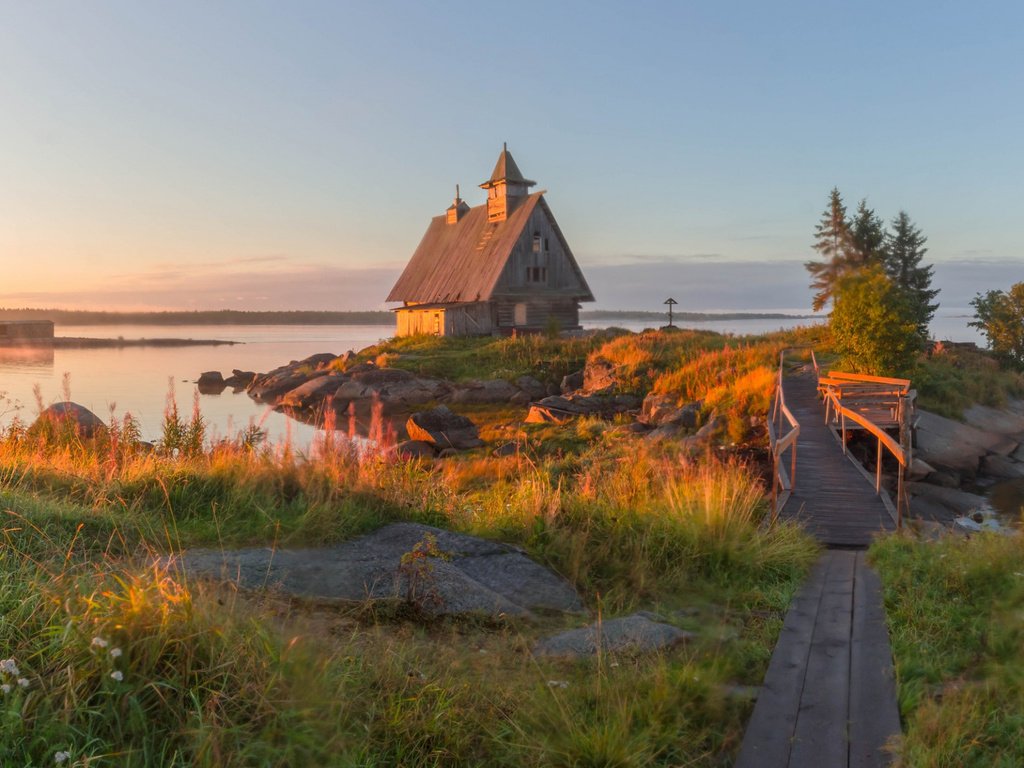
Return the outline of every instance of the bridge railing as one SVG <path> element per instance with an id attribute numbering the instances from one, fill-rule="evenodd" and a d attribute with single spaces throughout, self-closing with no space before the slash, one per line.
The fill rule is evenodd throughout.
<path id="1" fill-rule="evenodd" d="M 818 371 L 818 388 L 825 403 L 825 421 L 839 427 L 843 453 L 847 452 L 847 420 L 857 424 L 877 439 L 875 478 L 875 492 L 881 495 L 883 458 L 886 450 L 893 455 L 899 466 L 897 481 L 895 521 L 898 528 L 902 527 L 903 514 L 909 504 L 909 498 L 905 485 L 905 477 L 912 460 L 911 433 L 917 393 L 910 388 L 910 380 L 831 371 L 823 376 Z M 896 436 L 891 435 L 887 430 L 895 430 Z"/>
<path id="2" fill-rule="evenodd" d="M 771 523 L 775 524 L 780 509 L 784 506 L 795 485 L 797 462 L 797 443 L 800 432 L 800 424 L 786 405 L 783 384 L 783 373 L 786 350 L 781 350 L 772 408 L 768 424 L 768 432 L 773 464 L 772 474 Z M 788 449 L 791 453 L 788 472 L 782 456 Z M 812 351 L 812 358 L 817 372 L 817 364 Z"/>

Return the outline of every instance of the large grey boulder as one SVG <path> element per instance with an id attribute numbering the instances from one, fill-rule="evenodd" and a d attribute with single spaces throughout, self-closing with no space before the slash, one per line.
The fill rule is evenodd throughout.
<path id="1" fill-rule="evenodd" d="M 1024 465 L 1010 458 L 995 454 L 991 454 L 982 458 L 981 465 L 981 470 L 982 474 L 995 478 L 1006 479 L 1013 479 L 1024 478 Z"/>
<path id="2" fill-rule="evenodd" d="M 323 405 L 324 401 L 332 397 L 344 380 L 340 375 L 332 373 L 325 375 L 321 375 L 307 381 L 284 394 L 280 399 L 278 404 L 283 407 L 302 409 L 316 408 Z"/>
<path id="3" fill-rule="evenodd" d="M 414 523 L 394 523 L 374 533 L 330 548 L 287 550 L 260 548 L 230 551 L 193 549 L 181 555 L 178 561 L 187 575 L 226 580 L 248 589 L 277 588 L 289 594 L 309 598 L 346 601 L 399 600 L 409 602 L 430 615 L 486 614 L 494 617 L 530 614 L 534 611 L 581 612 L 582 601 L 567 581 L 530 559 L 524 552 L 512 546 Z"/>
<path id="4" fill-rule="evenodd" d="M 507 403 L 520 392 L 519 388 L 506 380 L 496 379 L 494 380 L 474 381 L 461 385 L 453 390 L 447 400 L 453 404 L 484 404 Z"/>
<path id="5" fill-rule="evenodd" d="M 584 372 L 581 370 L 566 375 L 562 378 L 559 389 L 561 394 L 566 394 L 577 391 L 583 387 L 584 383 Z"/>
<path id="6" fill-rule="evenodd" d="M 680 406 L 676 398 L 668 395 L 658 394 L 651 392 L 644 398 L 641 408 L 640 421 L 656 427 L 672 424 L 687 428 L 695 428 L 698 422 L 702 406 L 700 400 Z"/>
<path id="7" fill-rule="evenodd" d="M 998 409 L 978 404 L 973 404 L 962 413 L 964 422 L 983 431 L 1002 435 L 1015 436 L 1024 434 L 1024 414 L 1015 412 L 1011 410 Z"/>
<path id="8" fill-rule="evenodd" d="M 583 391 L 587 394 L 609 394 L 615 392 L 619 384 L 616 372 L 616 366 L 610 361 L 604 358 L 598 357 L 586 362 L 583 373 Z"/>
<path id="9" fill-rule="evenodd" d="M 983 508 L 987 506 L 986 497 L 953 488 L 944 487 L 928 483 L 910 482 L 906 484 L 908 492 L 915 497 L 921 497 L 930 505 L 937 505 L 957 515 L 966 515 Z"/>
<path id="10" fill-rule="evenodd" d="M 610 417 L 616 414 L 635 410 L 640 407 L 641 402 L 638 397 L 630 395 L 586 395 L 576 393 L 563 396 L 549 396 L 532 404 L 525 421 L 529 423 L 543 423 L 548 422 L 563 423 L 577 416 L 586 415 L 596 415 L 604 417 Z"/>
<path id="11" fill-rule="evenodd" d="M 52 404 L 43 410 L 30 428 L 30 431 L 37 431 L 47 425 L 60 428 L 69 427 L 81 437 L 86 438 L 94 437 L 100 431 L 106 429 L 106 424 L 94 413 L 80 404 L 68 401 Z"/>
<path id="12" fill-rule="evenodd" d="M 402 411 L 437 400 L 448 392 L 448 386 L 442 381 L 426 377 L 420 377 L 404 369 L 370 367 L 365 369 L 355 370 L 334 393 L 335 409 L 343 410 L 353 401 L 358 406 L 376 400 L 380 402 L 387 413 Z"/>
<path id="13" fill-rule="evenodd" d="M 292 361 L 269 372 L 256 375 L 248 387 L 248 394 L 258 401 L 274 405 L 278 403 L 283 396 L 311 379 L 328 374 L 327 368 L 337 357 L 330 353 L 317 353 L 301 360 Z"/>
<path id="14" fill-rule="evenodd" d="M 916 455 L 934 467 L 946 467 L 971 475 L 977 472 L 981 457 L 988 453 L 1010 454 L 1016 447 L 1018 443 L 1007 436 L 983 430 L 922 410 L 919 414 Z"/>
<path id="15" fill-rule="evenodd" d="M 532 400 L 539 399 L 547 395 L 547 389 L 546 385 L 530 375 L 522 375 L 515 380 L 515 384 L 518 389 Z"/>
<path id="16" fill-rule="evenodd" d="M 534 647 L 534 655 L 555 657 L 578 658 L 596 655 L 599 649 L 603 652 L 622 653 L 620 652 L 637 653 L 651 652 L 672 647 L 693 638 L 694 634 L 665 623 L 653 620 L 646 615 L 635 614 L 625 617 L 607 620 L 578 629 L 566 631 L 539 641 Z"/>
<path id="17" fill-rule="evenodd" d="M 410 439 L 430 443 L 440 449 L 467 449 L 482 446 L 476 425 L 467 417 L 454 413 L 445 406 L 439 406 L 432 409 L 413 414 L 406 423 L 406 430 Z"/>

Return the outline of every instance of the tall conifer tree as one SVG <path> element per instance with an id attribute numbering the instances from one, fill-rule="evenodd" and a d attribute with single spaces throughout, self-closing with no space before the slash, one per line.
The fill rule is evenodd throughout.
<path id="1" fill-rule="evenodd" d="M 892 229 L 886 238 L 885 270 L 890 279 L 911 305 L 921 338 L 927 340 L 929 323 L 938 307 L 933 301 L 939 293 L 938 289 L 930 288 L 934 269 L 932 265 L 921 266 L 921 262 L 928 249 L 923 246 L 928 240 L 913 223 L 907 213 L 901 210 L 892 222 Z"/>
<path id="2" fill-rule="evenodd" d="M 851 248 L 849 267 L 856 268 L 884 264 L 885 260 L 886 240 L 886 234 L 883 221 L 878 217 L 873 209 L 868 208 L 866 199 L 862 199 L 859 203 L 855 217 L 850 226 Z"/>
<path id="3" fill-rule="evenodd" d="M 847 272 L 853 246 L 851 238 L 850 225 L 846 215 L 846 210 L 838 188 L 832 188 L 829 203 L 815 229 L 815 242 L 812 247 L 820 255 L 822 260 L 805 262 L 805 267 L 811 275 L 810 287 L 815 291 L 812 304 L 814 311 L 820 311 L 831 298 L 837 281 Z"/>

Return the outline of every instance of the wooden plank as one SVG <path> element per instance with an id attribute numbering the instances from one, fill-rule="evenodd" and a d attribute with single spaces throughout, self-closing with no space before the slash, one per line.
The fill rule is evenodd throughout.
<path id="1" fill-rule="evenodd" d="M 794 597 L 789 608 L 750 721 L 747 727 L 739 755 L 735 764 L 736 768 L 770 768 L 774 766 L 784 766 L 788 763 L 792 738 L 797 718 L 815 622 L 831 560 L 827 554 L 819 558 L 805 583 Z"/>
<path id="2" fill-rule="evenodd" d="M 848 763 L 847 726 L 850 682 L 850 646 L 855 558 L 855 552 L 832 550 L 827 555 L 832 561 L 826 580 L 815 624 L 805 679 L 789 763 L 790 768 L 844 768 Z"/>
<path id="3" fill-rule="evenodd" d="M 886 623 L 880 580 L 876 572 L 868 566 L 865 555 L 858 552 L 854 587 L 851 662 L 849 763 L 851 768 L 879 768 L 890 764 L 893 756 L 884 750 L 887 741 L 901 732 L 900 718 L 897 704 L 892 654 Z"/>

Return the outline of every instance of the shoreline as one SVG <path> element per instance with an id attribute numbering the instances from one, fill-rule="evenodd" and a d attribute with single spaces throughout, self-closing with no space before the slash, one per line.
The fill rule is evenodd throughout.
<path id="1" fill-rule="evenodd" d="M 112 348 L 135 347 L 170 347 L 238 345 L 244 342 L 226 340 L 165 338 L 118 339 L 77 337 L 56 337 L 52 339 L 28 339 L 19 341 L 9 340 L 5 343 L 0 343 L 0 349 L 44 349 L 67 348 Z"/>

